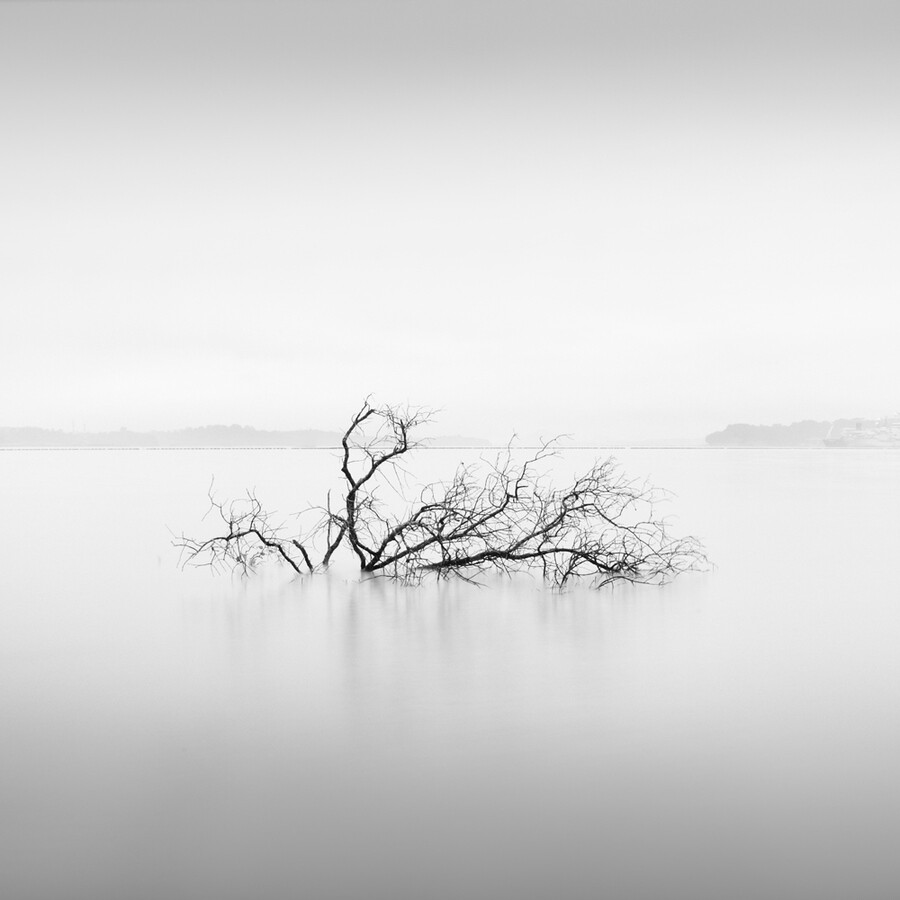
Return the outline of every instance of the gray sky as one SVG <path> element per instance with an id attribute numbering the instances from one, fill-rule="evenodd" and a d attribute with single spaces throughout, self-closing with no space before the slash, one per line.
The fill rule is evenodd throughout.
<path id="1" fill-rule="evenodd" d="M 2 3 L 0 14 L 0 425 L 147 429 L 233 421 L 267 428 L 334 427 L 366 393 L 444 408 L 439 430 L 486 435 L 574 432 L 582 440 L 660 436 L 698 437 L 731 421 L 768 422 L 894 412 L 900 405 L 898 228 L 900 217 L 900 11 L 896 3 L 699 3 L 376 0 L 255 3 Z"/>

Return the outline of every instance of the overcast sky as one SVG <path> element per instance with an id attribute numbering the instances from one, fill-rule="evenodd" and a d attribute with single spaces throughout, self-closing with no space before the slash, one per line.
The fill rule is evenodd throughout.
<path id="1" fill-rule="evenodd" d="M 0 3 L 0 424 L 72 428 L 163 428 L 234 422 L 267 428 L 338 427 L 365 394 L 444 408 L 439 430 L 487 436 L 571 432 L 584 441 L 626 437 L 698 437 L 731 421 L 769 422 L 893 413 L 900 405 L 900 5 L 893 3 L 642 2 L 367 0 L 264 2 Z"/>

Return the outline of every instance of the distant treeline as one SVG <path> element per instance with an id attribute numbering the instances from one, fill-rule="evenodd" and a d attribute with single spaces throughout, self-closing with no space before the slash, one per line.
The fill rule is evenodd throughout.
<path id="1" fill-rule="evenodd" d="M 238 425 L 218 425 L 167 431 L 136 432 L 124 429 L 108 432 L 73 432 L 35 428 L 20 428 L 0 427 L 0 446 L 63 447 L 178 447 L 203 446 L 290 446 L 307 447 L 334 446 L 340 442 L 340 435 L 336 432 L 313 430 L 287 431 L 266 431 Z"/>
<path id="2" fill-rule="evenodd" d="M 0 427 L 0 447 L 247 447 L 295 447 L 306 448 L 335 447 L 340 445 L 341 436 L 339 432 L 317 430 L 271 431 L 236 425 L 216 425 L 168 431 L 137 432 L 124 429 L 108 432 L 71 432 L 29 427 Z M 433 438 L 427 444 L 443 447 L 486 447 L 490 444 L 482 439 L 454 436 Z"/>
<path id="3" fill-rule="evenodd" d="M 843 428 L 871 427 L 875 424 L 873 420 L 860 418 L 829 421 L 804 420 L 787 425 L 776 424 L 770 425 L 730 424 L 723 430 L 707 435 L 706 441 L 710 446 L 761 447 L 788 447 L 821 446 L 823 440 L 833 429 L 835 434 L 839 434 Z"/>

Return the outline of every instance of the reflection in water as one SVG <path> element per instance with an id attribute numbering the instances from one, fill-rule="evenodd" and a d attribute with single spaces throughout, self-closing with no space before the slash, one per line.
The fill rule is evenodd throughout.
<path id="1" fill-rule="evenodd" d="M 174 570 L 162 524 L 193 521 L 212 463 L 225 478 L 272 490 L 295 479 L 296 456 L 271 453 L 244 454 L 2 455 L 5 483 L 15 486 L 24 516 L 0 536 L 10 552 L 0 607 L 0 840 L 2 896 L 51 898 L 442 897 L 827 898 L 895 897 L 900 875 L 893 846 L 900 807 L 894 770 L 898 741 L 897 574 L 878 565 L 892 553 L 893 504 L 900 468 L 889 455 L 771 454 L 647 453 L 628 463 L 678 490 L 686 529 L 706 536 L 719 570 L 668 587 L 551 594 L 532 582 L 497 582 L 480 589 L 451 583 L 413 590 L 380 579 L 358 584 L 342 575 L 294 581 L 275 571 L 248 582 Z M 46 565 L 46 546 L 25 538 L 50 528 L 70 536 Z M 854 567 L 836 566 L 837 549 L 856 560 Z"/>

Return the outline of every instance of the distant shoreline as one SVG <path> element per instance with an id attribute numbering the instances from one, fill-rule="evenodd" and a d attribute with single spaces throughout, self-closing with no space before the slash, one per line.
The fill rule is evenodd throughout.
<path id="1" fill-rule="evenodd" d="M 278 451 L 339 452 L 343 448 L 339 446 L 325 446 L 313 447 L 282 445 L 224 445 L 168 446 L 77 445 L 73 446 L 0 446 L 0 452 L 48 452 L 133 451 L 173 452 L 222 451 Z M 705 452 L 728 451 L 799 451 L 828 452 L 854 450 L 872 451 L 897 450 L 897 447 L 865 447 L 831 448 L 825 446 L 801 445 L 732 445 L 706 446 L 698 444 L 670 445 L 616 444 L 584 445 L 556 448 L 556 452 L 636 450 L 669 451 L 701 451 Z M 475 451 L 504 451 L 507 446 L 491 445 L 465 446 L 449 445 L 445 446 L 424 446 L 416 449 L 423 451 L 447 451 L 452 450 Z M 521 445 L 513 447 L 513 451 L 530 451 L 542 449 L 539 445 Z"/>
<path id="2" fill-rule="evenodd" d="M 790 424 L 756 425 L 744 423 L 732 423 L 721 430 L 707 435 L 705 441 L 712 448 L 752 449 L 805 449 L 829 448 L 824 444 L 827 438 L 849 431 L 858 431 L 876 428 L 877 421 L 863 417 L 829 420 L 801 420 Z"/>
<path id="3" fill-rule="evenodd" d="M 316 429 L 269 430 L 237 425 L 213 425 L 164 431 L 160 430 L 134 431 L 123 428 L 117 431 L 94 431 L 72 432 L 34 427 L 18 427 L 0 426 L 0 449 L 203 449 L 207 448 L 248 449 L 282 448 L 287 449 L 340 449 L 342 437 L 340 432 Z M 489 447 L 491 442 L 473 435 L 438 435 L 425 443 L 443 447 Z"/>

